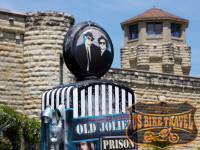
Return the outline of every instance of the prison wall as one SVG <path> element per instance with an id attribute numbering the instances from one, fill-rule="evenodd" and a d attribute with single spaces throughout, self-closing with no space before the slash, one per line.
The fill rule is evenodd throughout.
<path id="1" fill-rule="evenodd" d="M 159 102 L 158 97 L 164 97 L 167 102 L 182 102 L 186 100 L 192 104 L 200 109 L 200 77 L 183 76 L 179 75 L 174 75 L 144 71 L 135 70 L 127 69 L 111 68 L 107 74 L 103 77 L 106 79 L 121 83 L 131 88 L 136 93 L 138 102 L 139 101 L 150 102 Z M 198 135 L 198 139 L 193 143 L 182 147 L 176 147 L 177 150 L 187 149 L 188 150 L 195 150 L 199 148 L 200 146 L 200 138 Z M 196 115 L 196 120 L 198 127 L 199 130 L 200 128 L 200 111 L 198 111 Z"/>
<path id="2" fill-rule="evenodd" d="M 65 34 L 74 23 L 74 19 L 72 15 L 65 13 L 53 11 L 39 11 L 27 13 L 3 9 L 0 9 L 0 61 L 1 59 L 0 68 L 0 104 L 16 108 L 16 110 L 27 115 L 30 117 L 39 118 L 41 111 L 41 97 L 43 92 L 55 86 L 62 84 L 66 84 L 72 81 L 73 77 L 65 65 L 63 58 L 62 47 Z"/>
<path id="3" fill-rule="evenodd" d="M 23 94 L 24 86 L 23 79 L 24 75 L 23 64 L 23 39 L 25 31 L 25 21 L 26 13 L 22 13 L 22 12 L 0 9 L 0 104 L 9 106 L 15 108 L 21 112 L 23 112 L 24 103 Z"/>
<path id="4" fill-rule="evenodd" d="M 64 37 L 68 30 L 74 23 L 74 17 L 66 13 L 57 12 L 53 11 L 39 11 L 37 12 L 33 12 L 27 13 L 26 22 L 26 31 L 24 37 L 24 51 L 23 55 L 24 59 L 24 98 L 25 104 L 24 109 L 24 113 L 29 115 L 31 117 L 38 117 L 41 111 L 41 97 L 44 91 L 51 88 L 62 84 L 61 80 L 63 75 L 69 74 L 69 71 L 62 68 L 66 68 L 63 63 L 62 48 Z M 64 78 L 68 81 L 64 82 L 69 83 L 70 81 L 69 76 Z"/>

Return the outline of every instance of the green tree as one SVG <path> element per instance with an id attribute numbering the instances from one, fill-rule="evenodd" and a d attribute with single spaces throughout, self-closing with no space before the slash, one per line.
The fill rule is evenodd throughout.
<path id="1" fill-rule="evenodd" d="M 34 119 L 31 119 L 24 115 L 19 113 L 15 110 L 13 108 L 2 106 L 0 106 L 1 113 L 0 118 L 0 127 L 3 128 L 3 134 L 2 141 L 0 144 L 0 146 L 3 146 L 4 144 L 2 142 L 6 142 L 10 141 L 12 144 L 12 149 L 14 150 L 18 150 L 21 148 L 19 147 L 24 147 L 26 149 L 35 149 L 39 146 L 40 142 L 41 126 L 40 122 Z"/>

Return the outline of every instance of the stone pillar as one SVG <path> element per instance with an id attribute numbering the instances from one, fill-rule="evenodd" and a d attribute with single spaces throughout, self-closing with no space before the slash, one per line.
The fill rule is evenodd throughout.
<path id="1" fill-rule="evenodd" d="M 27 14 L 26 23 L 26 30 L 24 38 L 24 99 L 26 103 L 24 109 L 25 109 L 24 113 L 29 115 L 31 117 L 38 117 L 40 113 L 41 109 L 41 97 L 42 93 L 48 89 L 60 84 L 60 72 L 62 72 L 60 69 L 60 59 L 62 59 L 62 50 L 63 40 L 66 33 L 69 30 L 70 26 L 74 24 L 74 17 L 66 13 L 57 12 L 53 11 L 39 11 L 37 12 L 31 12 Z"/>
<path id="2" fill-rule="evenodd" d="M 181 67 L 182 67 L 183 75 L 189 75 L 191 66 L 191 47 L 189 45 L 185 45 L 183 48 L 182 58 L 182 62 Z"/>
<path id="3" fill-rule="evenodd" d="M 163 46 L 163 55 L 162 62 L 163 72 L 165 73 L 169 73 L 174 74 L 174 47 L 172 43 L 163 43 L 162 48 Z"/>
<path id="4" fill-rule="evenodd" d="M 141 44 L 137 46 L 137 69 L 141 70 L 145 70 L 148 71 L 149 69 L 149 45 L 143 44 Z"/>
<path id="5" fill-rule="evenodd" d="M 127 47 L 123 47 L 123 49 L 122 47 L 120 53 L 121 51 L 121 67 L 124 68 L 130 68 L 129 60 L 129 56 L 131 56 L 132 55 L 130 50 L 131 49 Z"/>

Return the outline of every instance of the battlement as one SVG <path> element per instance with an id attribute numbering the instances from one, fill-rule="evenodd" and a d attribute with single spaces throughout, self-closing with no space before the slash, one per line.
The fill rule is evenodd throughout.
<path id="1" fill-rule="evenodd" d="M 121 48 L 121 67 L 123 68 L 139 70 L 144 70 L 152 72 L 167 73 L 178 75 L 189 75 L 190 70 L 191 66 L 191 47 L 188 45 L 180 45 L 172 43 L 166 43 L 150 44 L 147 43 L 143 44 L 139 44 L 134 46 Z"/>

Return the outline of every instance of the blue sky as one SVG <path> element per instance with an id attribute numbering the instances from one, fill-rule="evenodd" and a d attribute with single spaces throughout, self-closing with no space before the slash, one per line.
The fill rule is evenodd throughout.
<path id="1" fill-rule="evenodd" d="M 114 46 L 115 55 L 114 58 L 113 67 L 120 67 L 120 48 L 124 46 L 124 33 L 121 28 L 120 23 L 147 10 L 151 9 L 155 4 L 155 7 L 189 20 L 189 26 L 186 31 L 186 38 L 187 44 L 191 46 L 191 60 L 192 66 L 190 74 L 192 76 L 200 76 L 200 26 L 200 1 L 198 0 L 0 0 L 0 7 L 5 9 L 9 9 L 26 12 L 47 10 L 65 12 L 73 15 L 75 19 L 75 23 L 83 21 L 92 21 L 97 23 L 103 27 L 107 31 L 111 38 Z"/>

